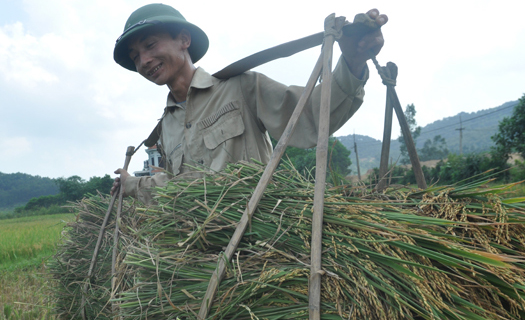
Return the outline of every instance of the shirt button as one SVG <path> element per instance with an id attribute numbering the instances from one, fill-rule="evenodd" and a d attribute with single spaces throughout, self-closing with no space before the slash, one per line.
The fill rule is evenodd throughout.
<path id="1" fill-rule="evenodd" d="M 191 128 L 191 123 L 189 122 L 186 124 L 186 128 L 189 129 Z"/>

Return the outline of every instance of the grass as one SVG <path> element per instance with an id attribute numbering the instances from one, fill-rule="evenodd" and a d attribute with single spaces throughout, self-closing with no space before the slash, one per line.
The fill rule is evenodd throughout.
<path id="1" fill-rule="evenodd" d="M 0 320 L 29 319 L 55 319 L 53 313 L 54 301 L 51 294 L 51 283 L 49 277 L 45 272 L 45 265 L 49 257 L 55 253 L 55 247 L 65 223 L 74 219 L 74 214 L 59 214 L 55 215 L 36 216 L 4 220 L 0 220 Z"/>

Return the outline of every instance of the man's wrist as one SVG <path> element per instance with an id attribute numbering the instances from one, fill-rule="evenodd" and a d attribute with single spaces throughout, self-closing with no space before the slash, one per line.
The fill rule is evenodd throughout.
<path id="1" fill-rule="evenodd" d="M 363 80 L 363 79 L 365 75 L 366 65 L 366 61 L 357 62 L 354 60 L 350 59 L 343 55 L 344 60 L 347 65 L 348 68 L 353 75 L 357 78 L 361 80 Z"/>

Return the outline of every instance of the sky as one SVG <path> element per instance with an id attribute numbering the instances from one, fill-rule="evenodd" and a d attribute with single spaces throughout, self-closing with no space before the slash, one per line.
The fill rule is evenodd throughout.
<path id="1" fill-rule="evenodd" d="M 121 67 L 113 61 L 113 47 L 131 12 L 151 1 L 133 0 L 0 0 L 0 172 L 7 173 L 19 172 L 53 178 L 77 175 L 85 179 L 111 174 L 124 163 L 126 147 L 139 145 L 149 134 L 162 114 L 169 89 L 160 87 Z M 239 59 L 264 49 L 322 31 L 324 18 L 332 13 L 352 20 L 354 15 L 375 8 L 389 17 L 389 21 L 382 29 L 386 43 L 377 58 L 381 66 L 392 60 L 399 68 L 396 90 L 402 106 L 413 103 L 417 111 L 416 119 L 420 126 L 463 112 L 473 112 L 498 106 L 506 102 L 519 99 L 525 92 L 525 25 L 522 18 L 525 7 L 525 1 L 448 0 L 438 1 L 354 1 L 326 0 L 313 4 L 303 0 L 230 1 L 226 0 L 175 1 L 165 0 L 165 4 L 175 7 L 190 21 L 205 31 L 210 39 L 210 50 L 196 65 L 212 73 Z M 386 91 L 373 65 L 369 63 L 371 74 L 365 88 L 365 101 L 360 109 L 334 136 L 343 136 L 356 133 L 382 140 Z M 305 85 L 320 52 L 320 46 L 290 57 L 271 62 L 255 69 L 286 85 Z M 141 149 L 133 156 L 129 171 L 141 170 L 147 154 Z M 395 124 L 392 136 L 399 136 L 399 127 Z M 336 46 L 334 62 L 340 54 Z"/>

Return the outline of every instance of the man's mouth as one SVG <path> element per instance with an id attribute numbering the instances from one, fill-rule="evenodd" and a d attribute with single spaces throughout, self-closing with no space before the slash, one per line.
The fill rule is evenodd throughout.
<path id="1" fill-rule="evenodd" d="M 162 63 L 156 67 L 148 73 L 148 76 L 151 76 L 157 71 L 161 68 L 162 64 Z"/>

